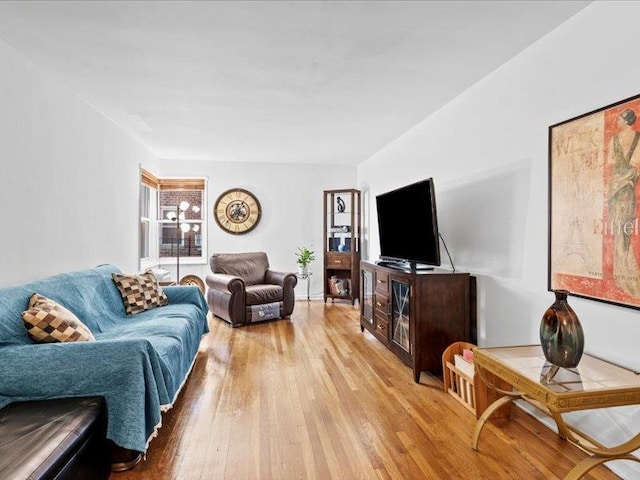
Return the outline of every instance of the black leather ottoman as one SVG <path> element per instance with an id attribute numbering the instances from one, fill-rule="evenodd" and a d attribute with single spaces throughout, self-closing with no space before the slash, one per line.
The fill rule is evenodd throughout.
<path id="1" fill-rule="evenodd" d="M 19 402 L 11 404 L 0 410 L 0 480 L 40 480 L 87 479 L 95 480 L 106 479 L 109 474 L 109 456 L 105 441 L 106 421 L 104 403 L 102 397 L 92 397 L 39 401 Z"/>

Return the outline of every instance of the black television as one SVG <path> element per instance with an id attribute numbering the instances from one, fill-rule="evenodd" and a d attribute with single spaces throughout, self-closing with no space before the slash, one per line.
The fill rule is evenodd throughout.
<path id="1" fill-rule="evenodd" d="M 376 200 L 380 249 L 380 259 L 378 263 L 401 268 L 420 269 L 430 269 L 441 264 L 435 190 L 432 177 L 376 196 Z"/>

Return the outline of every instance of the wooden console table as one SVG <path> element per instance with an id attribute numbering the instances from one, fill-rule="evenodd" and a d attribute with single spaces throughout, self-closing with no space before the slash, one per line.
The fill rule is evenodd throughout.
<path id="1" fill-rule="evenodd" d="M 491 404 L 477 421 L 472 440 L 472 448 L 478 451 L 478 441 L 484 425 L 494 412 L 517 399 L 523 399 L 550 415 L 556 423 L 560 437 L 578 446 L 590 454 L 573 468 L 564 479 L 577 480 L 595 467 L 608 461 L 624 459 L 640 462 L 639 458 L 630 454 L 640 447 L 640 433 L 618 446 L 606 447 L 577 429 L 565 423 L 562 414 L 568 412 L 640 404 L 640 374 L 585 354 L 576 368 L 564 369 L 547 363 L 539 345 L 524 346 L 491 348 L 474 348 L 474 362 L 480 375 L 490 388 L 495 388 L 483 373 L 491 373 L 514 387 L 512 391 L 496 389 L 503 396 Z"/>

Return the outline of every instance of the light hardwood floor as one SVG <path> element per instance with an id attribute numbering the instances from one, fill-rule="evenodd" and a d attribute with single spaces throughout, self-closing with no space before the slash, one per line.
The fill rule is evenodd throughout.
<path id="1" fill-rule="evenodd" d="M 111 474 L 109 480 L 216 479 L 256 480 L 331 479 L 551 479 L 562 478 L 586 454 L 566 442 L 527 414 L 515 408 L 511 420 L 495 421 L 484 429 L 477 453 L 469 447 L 476 418 L 442 389 L 442 379 L 423 373 L 420 384 L 415 384 L 410 370 L 368 333 L 360 332 L 358 308 L 346 303 L 297 300 L 292 320 L 281 320 L 234 329 L 218 319 L 210 319 L 211 332 L 203 338 L 195 367 L 173 409 L 164 414 L 164 425 L 150 445 L 146 460 L 129 472 Z M 619 478 L 602 465 L 585 478 L 612 479 Z"/>

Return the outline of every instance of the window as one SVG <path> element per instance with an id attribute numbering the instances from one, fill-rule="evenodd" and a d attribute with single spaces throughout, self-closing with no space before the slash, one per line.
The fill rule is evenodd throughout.
<path id="1" fill-rule="evenodd" d="M 179 255 L 181 261 L 199 263 L 206 260 L 206 217 L 204 213 L 206 206 L 204 202 L 206 198 L 206 180 L 202 178 L 159 178 L 141 168 L 141 180 L 139 204 L 139 247 L 140 269 L 148 268 L 175 258 Z"/>
<path id="2" fill-rule="evenodd" d="M 155 221 L 157 205 L 157 190 L 158 182 L 157 178 L 145 170 L 141 168 L 141 180 L 139 198 L 139 267 L 142 268 L 147 264 L 152 263 L 152 259 L 156 256 L 157 248 L 155 248 Z"/>
<path id="3" fill-rule="evenodd" d="M 162 223 L 161 221 L 160 226 L 159 242 L 161 247 L 165 247 L 170 246 L 175 244 L 176 227 L 174 222 L 168 222 Z M 160 207 L 160 211 L 159 219 L 165 219 L 174 218 L 176 209 L 176 207 L 168 207 Z M 166 251 L 166 247 L 164 250 Z"/>
<path id="4" fill-rule="evenodd" d="M 206 229 L 204 215 L 205 179 L 159 179 L 158 237 L 159 253 L 160 258 L 169 258 L 178 256 L 182 259 L 190 258 L 202 260 L 205 256 L 203 239 Z"/>
<path id="5" fill-rule="evenodd" d="M 141 185 L 140 192 L 140 236 L 139 254 L 140 260 L 148 259 L 150 255 L 150 239 L 149 235 L 150 229 L 149 227 L 150 219 L 149 213 L 150 209 L 150 188 L 145 185 Z"/>

